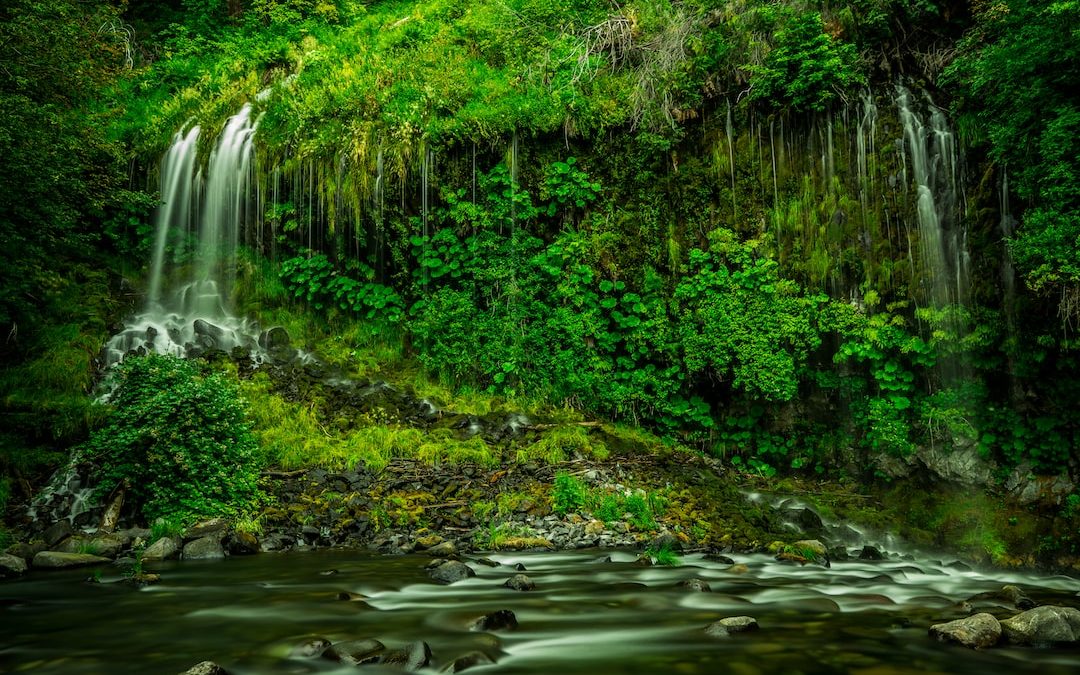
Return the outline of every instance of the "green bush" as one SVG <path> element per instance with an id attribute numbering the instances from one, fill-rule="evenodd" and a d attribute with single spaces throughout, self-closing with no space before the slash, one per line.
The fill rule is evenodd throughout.
<path id="1" fill-rule="evenodd" d="M 558 472 L 555 477 L 553 489 L 553 509 L 557 514 L 562 515 L 579 510 L 584 507 L 586 500 L 586 488 L 580 479 L 565 472 Z"/>
<path id="2" fill-rule="evenodd" d="M 256 498 L 259 467 L 255 459 L 257 446 L 236 386 L 220 374 L 207 374 L 195 363 L 168 356 L 153 355 L 126 359 L 112 374 L 111 413 L 80 450 L 98 465 L 99 494 L 106 494 L 123 483 L 148 521 L 162 516 L 171 521 L 201 516 L 228 515 L 251 505 Z"/>

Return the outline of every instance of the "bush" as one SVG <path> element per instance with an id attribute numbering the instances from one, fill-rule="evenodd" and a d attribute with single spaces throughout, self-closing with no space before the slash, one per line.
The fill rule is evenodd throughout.
<path id="1" fill-rule="evenodd" d="M 252 504 L 256 496 L 259 468 L 255 459 L 257 445 L 236 386 L 220 374 L 205 374 L 196 363 L 168 356 L 152 355 L 126 359 L 113 373 L 112 413 L 81 447 L 86 456 L 98 465 L 99 494 L 106 494 L 122 484 L 149 521 L 161 516 L 173 521 L 200 516 L 229 515 Z"/>

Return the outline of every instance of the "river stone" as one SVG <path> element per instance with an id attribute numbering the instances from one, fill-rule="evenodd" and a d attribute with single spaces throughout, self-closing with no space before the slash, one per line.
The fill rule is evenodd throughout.
<path id="1" fill-rule="evenodd" d="M 435 534 L 429 535 L 417 538 L 414 542 L 415 548 L 417 550 L 427 550 L 440 544 L 444 541 L 443 537 Z"/>
<path id="2" fill-rule="evenodd" d="M 1018 587 L 1014 585 L 1005 585 L 1001 591 L 1001 595 L 1013 604 L 1018 610 L 1029 610 L 1035 607 L 1036 603 L 1032 600 Z"/>
<path id="3" fill-rule="evenodd" d="M 732 634 L 758 630 L 759 624 L 755 618 L 747 616 L 736 616 L 722 619 L 715 622 L 706 627 L 705 632 L 709 635 L 715 637 L 725 637 Z"/>
<path id="4" fill-rule="evenodd" d="M 472 630 L 491 632 L 503 630 L 513 630 L 517 628 L 518 624 L 515 614 L 509 610 L 503 609 L 483 616 L 475 620 L 471 626 Z"/>
<path id="5" fill-rule="evenodd" d="M 225 554 L 220 539 L 216 536 L 208 536 L 189 542 L 183 546 L 182 560 L 221 560 L 225 558 Z"/>
<path id="6" fill-rule="evenodd" d="M 35 555 L 39 552 L 48 549 L 44 543 L 39 541 L 34 543 L 15 543 L 8 547 L 4 552 L 10 555 L 21 558 L 28 563 L 32 560 Z"/>
<path id="7" fill-rule="evenodd" d="M 495 663 L 490 656 L 478 651 L 474 651 L 466 654 L 455 659 L 444 668 L 441 672 L 448 673 L 459 673 L 478 665 L 489 665 Z"/>
<path id="8" fill-rule="evenodd" d="M 364 639 L 337 643 L 331 646 L 322 653 L 322 657 L 349 665 L 358 665 L 376 662 L 380 654 L 385 650 L 385 646 L 376 639 Z"/>
<path id="9" fill-rule="evenodd" d="M 68 553 L 89 553 L 115 559 L 125 545 L 121 537 L 114 535 L 104 535 L 95 537 L 71 536 L 53 549 L 57 551 Z"/>
<path id="10" fill-rule="evenodd" d="M 819 515 L 810 509 L 806 508 L 788 508 L 781 511 L 782 517 L 798 526 L 804 532 L 817 532 L 823 528 L 823 523 Z"/>
<path id="11" fill-rule="evenodd" d="M 153 543 L 144 550 L 142 557 L 143 562 L 161 561 L 176 558 L 179 552 L 179 546 L 177 540 L 171 537 L 162 537 Z"/>
<path id="12" fill-rule="evenodd" d="M 301 645 L 294 648 L 291 653 L 293 657 L 312 658 L 320 656 L 332 645 L 331 641 L 322 637 L 318 637 L 307 641 Z"/>
<path id="13" fill-rule="evenodd" d="M 180 675 L 228 675 L 228 671 L 219 665 L 211 661 L 202 661 Z"/>
<path id="14" fill-rule="evenodd" d="M 941 624 L 932 625 L 928 631 L 929 635 L 942 642 L 953 642 L 974 649 L 984 648 L 994 646 L 1000 639 L 1002 632 L 1002 626 L 995 617 L 988 613 L 979 613 L 972 616 Z"/>
<path id="15" fill-rule="evenodd" d="M 380 664 L 399 668 L 411 672 L 417 671 L 429 665 L 432 654 L 429 645 L 422 641 L 416 641 L 399 650 L 387 652 L 378 660 Z"/>
<path id="16" fill-rule="evenodd" d="M 527 571 L 525 565 L 519 562 L 512 567 L 516 571 L 522 572 Z"/>
<path id="17" fill-rule="evenodd" d="M 8 554 L 0 554 L 0 578 L 12 577 L 24 574 L 27 570 L 26 562 L 22 558 Z"/>
<path id="18" fill-rule="evenodd" d="M 859 555 L 859 560 L 870 560 L 877 561 L 884 560 L 884 555 L 876 547 L 869 545 L 865 545 Z"/>
<path id="19" fill-rule="evenodd" d="M 457 549 L 454 543 L 450 541 L 445 541 L 432 546 L 427 551 L 428 554 L 435 557 L 448 558 L 453 557 L 457 555 Z"/>
<path id="20" fill-rule="evenodd" d="M 516 591 L 531 591 L 535 589 L 535 584 L 528 575 L 520 574 L 516 574 L 508 579 L 503 585 L 506 587 Z"/>
<path id="21" fill-rule="evenodd" d="M 490 559 L 481 557 L 482 558 L 475 558 L 474 562 L 492 568 L 501 566 L 501 563 Z"/>
<path id="22" fill-rule="evenodd" d="M 219 539 L 223 538 L 228 526 L 228 522 L 221 518 L 213 518 L 199 523 L 186 530 L 184 534 L 184 540 L 188 542 L 206 537 L 215 536 Z"/>
<path id="23" fill-rule="evenodd" d="M 683 553 L 683 546 L 681 541 L 673 535 L 669 533 L 664 533 L 652 539 L 647 548 L 653 551 L 658 551 L 666 548 L 675 553 Z"/>
<path id="24" fill-rule="evenodd" d="M 47 547 L 51 548 L 72 535 L 73 531 L 71 524 L 66 520 L 60 520 L 55 523 L 45 530 L 42 535 L 42 539 Z"/>
<path id="25" fill-rule="evenodd" d="M 451 584 L 467 578 L 475 576 L 475 572 L 467 565 L 458 561 L 449 561 L 430 571 L 429 575 L 437 582 L 445 584 Z"/>
<path id="26" fill-rule="evenodd" d="M 734 565 L 735 561 L 728 556 L 717 553 L 709 553 L 705 555 L 703 559 L 707 561 L 730 565 Z"/>
<path id="27" fill-rule="evenodd" d="M 684 589 L 697 592 L 711 592 L 711 587 L 706 581 L 696 578 L 690 578 L 678 582 L 677 586 Z"/>
<path id="28" fill-rule="evenodd" d="M 1080 642 L 1080 610 L 1071 607 L 1043 606 L 1028 610 L 1001 622 L 1005 637 L 1010 642 L 1023 645 L 1065 645 Z"/>
<path id="29" fill-rule="evenodd" d="M 82 553 L 68 553 L 52 551 L 43 551 L 34 556 L 32 566 L 36 569 L 61 569 L 100 564 L 106 564 L 110 562 L 109 558 Z"/>
<path id="30" fill-rule="evenodd" d="M 259 553 L 260 545 L 258 538 L 253 534 L 244 530 L 236 530 L 226 538 L 227 546 L 230 553 L 234 555 L 247 555 Z"/>

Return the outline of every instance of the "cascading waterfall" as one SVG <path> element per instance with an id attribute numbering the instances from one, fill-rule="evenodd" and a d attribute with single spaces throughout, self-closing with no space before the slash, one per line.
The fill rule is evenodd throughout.
<path id="1" fill-rule="evenodd" d="M 916 211 L 923 275 L 922 282 L 931 306 L 936 309 L 965 304 L 969 295 L 969 255 L 966 249 L 966 233 L 957 221 L 960 200 L 956 141 L 943 112 L 926 96 L 926 105 L 921 117 L 911 92 L 901 84 L 897 86 L 897 105 L 904 132 L 903 147 L 906 167 L 910 167 L 917 194 Z"/>
<path id="2" fill-rule="evenodd" d="M 185 134 L 177 133 L 162 162 L 161 177 L 161 205 L 158 210 L 147 301 L 142 312 L 129 320 L 122 331 L 109 340 L 105 348 L 104 365 L 108 367 L 120 361 L 129 353 L 154 352 L 179 356 L 212 349 L 228 351 L 240 346 L 260 358 L 258 326 L 229 314 L 227 298 L 235 282 L 236 258 L 241 228 L 248 217 L 253 157 L 253 139 L 257 123 L 251 120 L 251 105 L 245 105 L 238 114 L 228 120 L 209 159 L 204 180 L 202 170 L 196 171 L 199 127 L 194 127 Z M 166 294 L 166 251 L 169 240 L 179 245 L 196 232 L 191 214 L 198 213 L 197 242 L 190 280 Z"/>

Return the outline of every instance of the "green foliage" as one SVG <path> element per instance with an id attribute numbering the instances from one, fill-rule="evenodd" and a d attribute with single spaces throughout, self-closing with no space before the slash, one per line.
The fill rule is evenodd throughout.
<path id="1" fill-rule="evenodd" d="M 357 317 L 387 322 L 391 324 L 399 322 L 404 315 L 402 298 L 392 288 L 374 281 L 375 273 L 370 267 L 357 263 L 353 264 L 362 279 L 358 279 L 338 272 L 326 255 L 310 253 L 306 256 L 291 258 L 282 262 L 280 275 L 288 290 L 297 298 L 303 299 L 317 310 L 333 307 Z"/>
<path id="2" fill-rule="evenodd" d="M 577 166 L 577 158 L 570 156 L 563 162 L 554 162 L 548 168 L 541 187 L 540 198 L 549 200 L 546 214 L 552 218 L 560 212 L 571 214 L 586 207 L 597 199 L 602 189 L 600 183 L 591 180 L 586 172 Z"/>
<path id="3" fill-rule="evenodd" d="M 845 93 L 864 81 L 856 69 L 857 53 L 854 45 L 846 44 L 825 32 L 821 14 L 814 12 L 797 12 L 779 5 L 769 5 L 767 10 L 761 10 L 767 15 L 776 15 L 775 44 L 768 53 L 762 65 L 751 65 L 747 68 L 752 73 L 750 99 L 766 101 L 778 108 L 787 107 L 797 111 L 824 111 Z"/>
<path id="4" fill-rule="evenodd" d="M 160 539 L 167 537 L 179 537 L 183 535 L 185 528 L 184 523 L 175 517 L 171 518 L 162 516 L 155 519 L 150 527 L 149 543 L 153 543 Z"/>
<path id="5" fill-rule="evenodd" d="M 111 413 L 80 450 L 98 465 L 99 494 L 106 494 L 122 483 L 148 520 L 163 516 L 170 519 L 232 514 L 251 505 L 257 496 L 257 446 L 236 387 L 220 374 L 204 374 L 196 363 L 165 356 L 129 357 L 112 374 Z"/>
<path id="6" fill-rule="evenodd" d="M 654 565 L 669 566 L 676 566 L 681 565 L 681 560 L 675 552 L 669 543 L 665 542 L 658 547 L 654 548 L 650 546 L 645 549 L 645 555 L 652 559 Z"/>
<path id="7" fill-rule="evenodd" d="M 583 482 L 578 478 L 563 471 L 556 473 L 553 485 L 552 499 L 554 512 L 563 516 L 569 513 L 581 510 L 586 504 L 587 489 Z"/>

